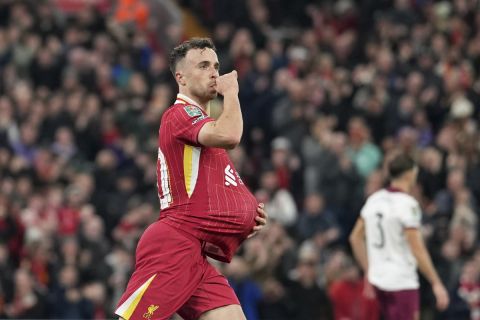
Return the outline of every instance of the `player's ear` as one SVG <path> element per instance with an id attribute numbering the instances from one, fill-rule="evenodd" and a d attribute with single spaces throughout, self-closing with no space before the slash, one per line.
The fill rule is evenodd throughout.
<path id="1" fill-rule="evenodd" d="M 186 84 L 185 78 L 183 72 L 182 73 L 179 69 L 179 71 L 176 71 L 175 76 L 177 83 L 182 86 L 185 86 Z"/>

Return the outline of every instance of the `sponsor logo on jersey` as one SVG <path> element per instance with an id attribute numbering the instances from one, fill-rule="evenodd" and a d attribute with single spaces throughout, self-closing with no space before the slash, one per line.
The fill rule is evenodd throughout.
<path id="1" fill-rule="evenodd" d="M 207 115 L 202 114 L 202 115 L 196 118 L 192 123 L 193 124 L 195 124 L 200 121 L 208 117 Z"/>
<path id="2" fill-rule="evenodd" d="M 236 177 L 234 171 L 229 164 L 227 166 L 224 171 L 225 175 L 225 185 L 228 186 L 232 185 L 234 186 L 238 186 L 236 179 Z"/>

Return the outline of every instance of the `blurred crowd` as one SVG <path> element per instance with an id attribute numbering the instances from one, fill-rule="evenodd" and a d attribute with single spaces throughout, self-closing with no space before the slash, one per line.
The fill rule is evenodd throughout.
<path id="1" fill-rule="evenodd" d="M 248 320 L 380 319 L 377 302 L 363 294 L 363 275 L 351 256 L 347 240 L 365 198 L 388 183 L 383 167 L 391 154 L 399 150 L 413 155 L 421 168 L 415 194 L 423 209 L 423 233 L 435 264 L 450 293 L 452 304 L 446 312 L 437 315 L 430 288 L 421 280 L 422 319 L 480 319 L 480 250 L 478 244 L 480 192 L 480 2 L 476 0 L 354 0 L 322 1 L 255 0 L 241 1 L 215 0 L 94 0 L 90 1 L 52 0 L 0 1 L 0 318 L 106 319 L 113 316 L 113 310 L 133 270 L 135 246 L 144 228 L 157 219 L 159 207 L 156 186 L 156 154 L 159 122 L 164 111 L 173 102 L 177 89 L 168 68 L 168 52 L 186 37 L 199 33 L 213 37 L 223 72 L 238 70 L 241 102 L 245 125 L 242 143 L 229 154 L 241 176 L 261 202 L 265 202 L 271 220 L 266 231 L 245 242 L 230 265 L 217 264 L 235 289 Z M 219 103 L 211 107 L 214 114 L 219 112 Z"/>

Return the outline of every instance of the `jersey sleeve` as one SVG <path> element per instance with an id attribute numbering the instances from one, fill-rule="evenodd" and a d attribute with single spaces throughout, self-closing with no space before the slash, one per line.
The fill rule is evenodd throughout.
<path id="1" fill-rule="evenodd" d="M 198 141 L 198 134 L 201 129 L 207 122 L 214 121 L 214 119 L 210 117 L 199 107 L 192 105 L 176 105 L 168 120 L 171 121 L 170 126 L 172 135 L 183 142 L 192 145 L 200 145 Z"/>
<path id="2" fill-rule="evenodd" d="M 404 211 L 405 212 L 401 213 L 400 218 L 403 228 L 419 228 L 421 225 L 421 216 L 422 218 L 421 210 L 418 203 L 415 201 L 410 202 L 410 200 L 404 207 Z"/>
<path id="3" fill-rule="evenodd" d="M 365 204 L 363 206 L 360 211 L 360 217 L 364 219 L 366 219 L 367 212 L 367 208 L 369 203 L 368 199 Z"/>

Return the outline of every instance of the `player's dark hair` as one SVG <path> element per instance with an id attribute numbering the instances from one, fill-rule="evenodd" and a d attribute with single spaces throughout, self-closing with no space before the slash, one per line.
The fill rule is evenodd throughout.
<path id="1" fill-rule="evenodd" d="M 397 155 L 389 162 L 388 167 L 389 174 L 391 179 L 395 179 L 399 177 L 416 166 L 416 164 L 414 160 L 411 156 L 402 153 Z"/>
<path id="2" fill-rule="evenodd" d="M 170 54 L 169 59 L 169 68 L 175 78 L 176 67 L 179 61 L 185 58 L 188 51 L 192 49 L 202 49 L 209 48 L 213 50 L 216 50 L 215 46 L 210 38 L 192 38 L 186 41 L 185 41 L 173 49 Z"/>

